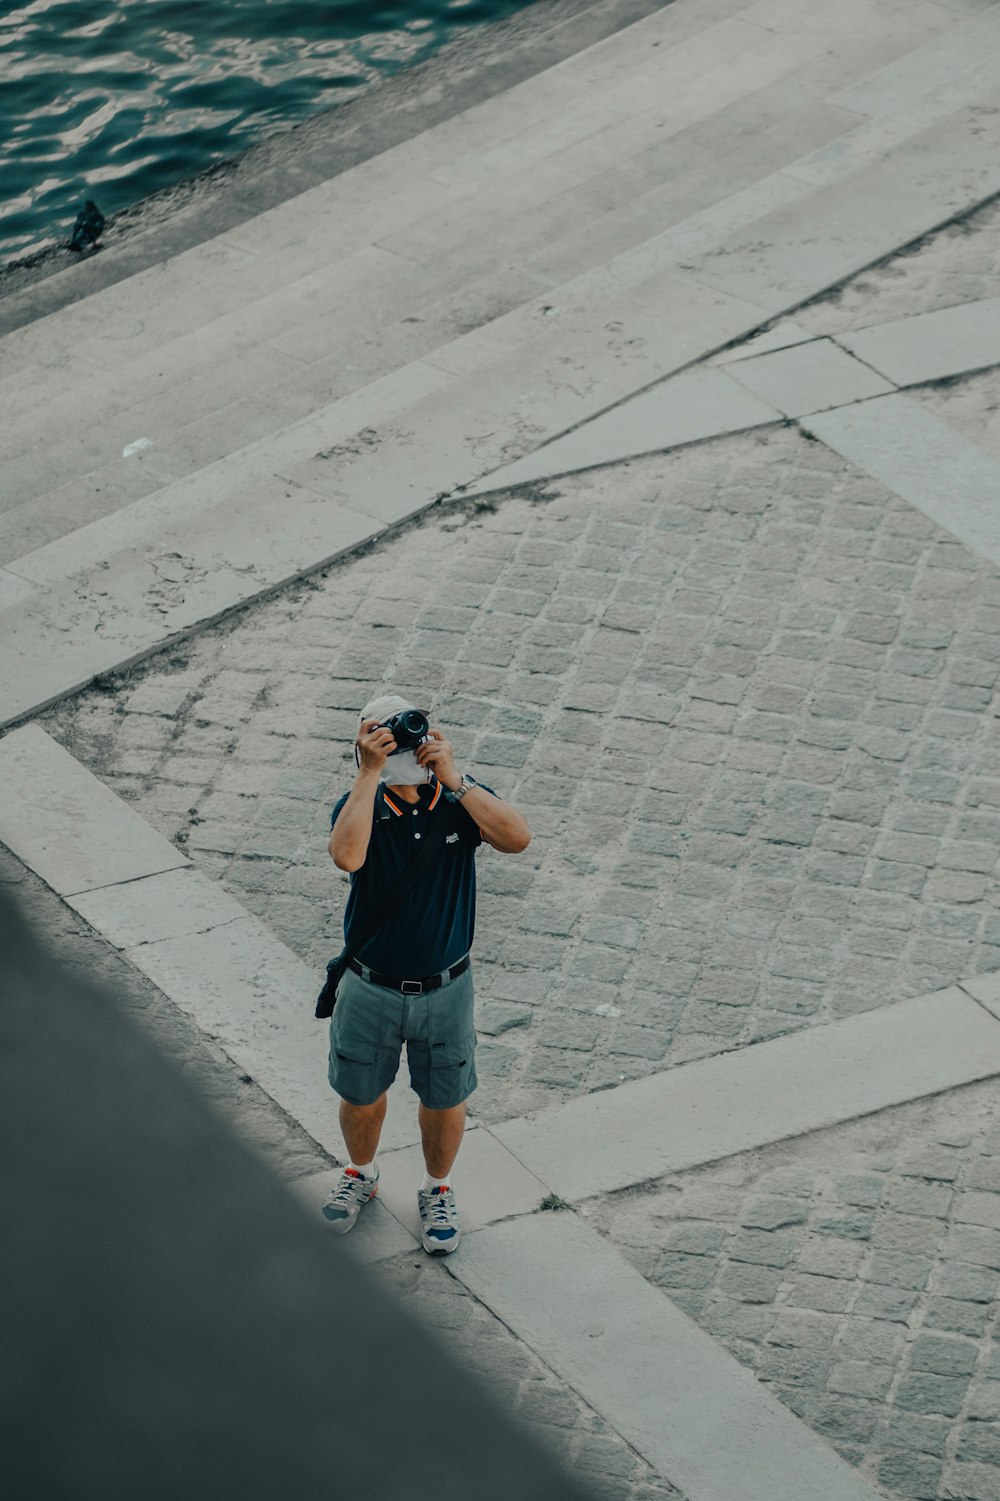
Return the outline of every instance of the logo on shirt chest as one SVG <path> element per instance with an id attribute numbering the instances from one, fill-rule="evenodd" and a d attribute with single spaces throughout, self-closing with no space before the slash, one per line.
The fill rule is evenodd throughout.
<path id="1" fill-rule="evenodd" d="M 460 835 L 456 832 L 452 832 L 447 835 L 445 841 L 446 844 L 453 844 L 459 842 Z"/>

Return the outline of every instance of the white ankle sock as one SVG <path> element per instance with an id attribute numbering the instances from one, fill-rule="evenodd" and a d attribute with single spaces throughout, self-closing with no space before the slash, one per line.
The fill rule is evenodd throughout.
<path id="1" fill-rule="evenodd" d="M 424 1176 L 420 1186 L 421 1191 L 429 1191 L 438 1187 L 445 1187 L 450 1186 L 450 1177 L 434 1178 L 425 1170 Z"/>
<path id="2" fill-rule="evenodd" d="M 349 1163 L 350 1168 L 368 1178 L 373 1178 L 376 1174 L 374 1159 L 371 1163 L 364 1165 L 355 1164 L 353 1161 Z"/>

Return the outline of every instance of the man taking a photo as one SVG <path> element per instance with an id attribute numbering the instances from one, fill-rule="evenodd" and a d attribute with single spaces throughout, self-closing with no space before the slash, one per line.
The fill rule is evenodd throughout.
<path id="1" fill-rule="evenodd" d="M 405 1041 L 411 1085 L 420 1100 L 418 1115 L 426 1172 L 417 1194 L 424 1250 L 443 1255 L 456 1250 L 461 1232 L 450 1176 L 464 1133 L 467 1100 L 476 1087 L 472 973 L 469 956 L 475 921 L 475 853 L 483 840 L 502 853 L 522 852 L 531 840 L 527 822 L 517 810 L 456 768 L 453 747 L 407 699 L 386 693 L 369 703 L 361 713 L 355 751 L 358 769 L 352 790 L 334 806 L 329 851 L 337 867 L 352 874 L 344 922 L 345 944 L 351 956 L 338 988 L 330 1029 L 329 1081 L 341 1099 L 339 1120 L 350 1161 L 322 1211 L 327 1224 L 340 1234 L 352 1229 L 361 1208 L 378 1192 L 376 1153 L 387 1106 L 387 1090 L 395 1078 Z M 405 873 L 430 840 L 434 851 L 408 888 Z M 373 932 L 388 893 L 398 894 L 404 893 Z"/>

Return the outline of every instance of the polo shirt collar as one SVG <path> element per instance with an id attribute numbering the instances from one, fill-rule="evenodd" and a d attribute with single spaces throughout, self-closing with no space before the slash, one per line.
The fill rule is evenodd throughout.
<path id="1" fill-rule="evenodd" d="M 389 792 L 387 784 L 381 784 L 379 789 L 383 806 L 379 816 L 383 818 L 391 816 L 385 809 L 391 810 L 391 814 L 401 818 L 406 808 L 413 806 L 408 804 L 404 805 Z M 431 811 L 436 808 L 442 796 L 443 786 L 436 778 L 432 778 L 430 785 L 433 790 L 429 801 L 424 805 L 427 811 Z"/>

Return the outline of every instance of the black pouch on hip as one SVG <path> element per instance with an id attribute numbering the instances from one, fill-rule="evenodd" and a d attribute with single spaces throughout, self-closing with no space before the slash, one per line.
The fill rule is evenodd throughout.
<path id="1" fill-rule="evenodd" d="M 337 987 L 347 967 L 351 955 L 346 948 L 326 965 L 327 977 L 317 998 L 314 1014 L 316 1018 L 325 1019 L 331 1017 L 335 1006 Z"/>

